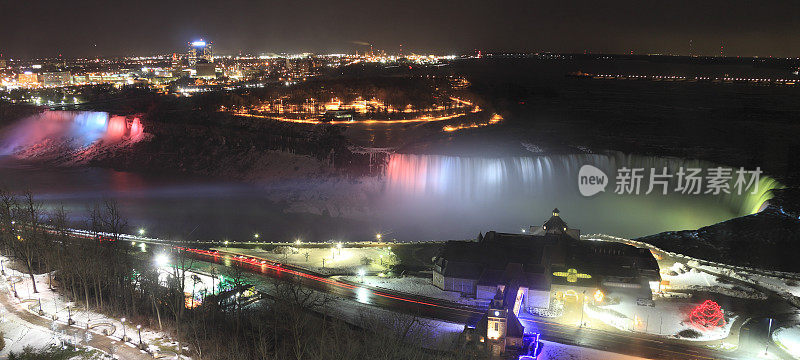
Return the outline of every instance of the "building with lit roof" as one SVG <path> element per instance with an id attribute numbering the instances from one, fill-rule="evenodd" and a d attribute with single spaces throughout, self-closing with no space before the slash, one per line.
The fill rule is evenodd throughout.
<path id="1" fill-rule="evenodd" d="M 514 234 L 491 231 L 478 237 L 478 241 L 448 241 L 434 259 L 433 284 L 442 290 L 460 292 L 463 296 L 489 300 L 495 297 L 498 290 L 510 285 L 518 286 L 520 290 L 520 306 L 527 309 L 549 307 L 551 299 L 578 298 L 582 299 L 592 297 L 598 290 L 605 294 L 613 293 L 648 299 L 652 299 L 652 288 L 660 283 L 659 267 L 650 250 L 619 243 L 580 240 L 580 230 L 570 228 L 560 216 L 558 209 L 554 209 L 551 218 L 541 226 L 531 226 L 528 234 Z"/>
<path id="2" fill-rule="evenodd" d="M 608 299 L 607 294 L 622 295 L 639 299 L 652 299 L 652 287 L 660 283 L 659 265 L 650 251 L 619 243 L 580 240 L 580 230 L 570 228 L 561 217 L 558 209 L 554 209 L 551 217 L 542 226 L 531 226 L 528 235 L 491 232 L 478 236 L 478 241 L 448 241 L 434 259 L 433 284 L 443 290 L 459 292 L 464 296 L 490 301 L 486 313 L 467 335 L 469 340 L 484 345 L 495 357 L 506 353 L 509 348 L 516 352 L 531 350 L 522 348 L 532 344 L 525 341 L 525 330 L 518 317 L 523 308 L 533 313 L 535 309 L 550 308 L 551 300 L 573 300 L 580 304 L 588 303 L 601 304 Z"/>

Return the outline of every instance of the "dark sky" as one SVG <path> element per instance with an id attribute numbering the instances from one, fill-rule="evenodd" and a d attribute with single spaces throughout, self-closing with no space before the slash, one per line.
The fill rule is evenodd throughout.
<path id="1" fill-rule="evenodd" d="M 523 51 L 638 53 L 665 53 L 688 54 L 690 38 L 697 54 L 717 55 L 723 41 L 726 55 L 800 56 L 800 0 L 695 0 L 691 1 L 625 0 L 574 0 L 546 1 L 524 0 L 492 1 L 411 0 L 379 1 L 284 0 L 280 1 L 246 0 L 144 0 L 134 1 L 0 0 L 0 50 L 6 58 L 55 55 L 76 56 L 151 54 L 185 50 L 186 42 L 201 36 L 214 41 L 216 53 L 309 52 L 353 52 L 357 42 L 370 42 L 377 48 L 396 51 L 401 43 L 406 51 L 433 52 L 441 54 L 467 52 L 473 49 Z"/>

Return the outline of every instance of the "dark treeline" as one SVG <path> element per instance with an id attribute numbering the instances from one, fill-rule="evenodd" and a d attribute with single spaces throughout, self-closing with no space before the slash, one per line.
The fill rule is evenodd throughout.
<path id="1" fill-rule="evenodd" d="M 41 110 L 35 106 L 23 104 L 17 104 L 4 100 L 0 99 L 0 127 L 4 126 L 12 122 L 21 118 L 39 113 Z"/>
<path id="2" fill-rule="evenodd" d="M 130 324 L 140 324 L 169 334 L 178 341 L 178 352 L 196 359 L 449 359 L 483 359 L 483 353 L 472 348 L 459 346 L 457 340 L 446 346 L 447 352 L 437 352 L 424 349 L 422 345 L 429 343 L 435 329 L 429 321 L 412 315 L 385 313 L 360 312 L 357 327 L 326 316 L 335 308 L 334 298 L 301 286 L 290 280 L 275 280 L 267 299 L 246 306 L 221 295 L 206 294 L 201 306 L 188 308 L 184 288 L 200 279 L 189 270 L 197 264 L 186 252 L 179 249 L 163 249 L 169 253 L 171 269 L 166 280 L 160 280 L 150 255 L 134 251 L 130 243 L 118 239 L 129 229 L 115 202 L 106 201 L 93 206 L 84 226 L 89 232 L 88 238 L 76 237 L 68 231 L 68 215 L 62 207 L 47 212 L 31 193 L 21 195 L 0 191 L 0 250 L 32 278 L 37 274 L 49 274 L 47 285 L 81 307 L 119 318 L 126 317 Z M 212 264 L 208 273 L 220 282 L 224 274 L 228 288 L 240 288 L 246 284 L 243 269 Z M 139 342 L 129 333 L 131 343 Z M 33 292 L 43 291 L 34 287 Z"/>

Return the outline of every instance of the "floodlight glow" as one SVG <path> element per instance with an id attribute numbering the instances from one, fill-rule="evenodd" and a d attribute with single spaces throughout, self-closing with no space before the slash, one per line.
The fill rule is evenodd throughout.
<path id="1" fill-rule="evenodd" d="M 167 254 L 161 253 L 156 256 L 154 260 L 155 264 L 159 267 L 163 267 L 168 265 L 169 263 L 169 258 Z"/>
<path id="2" fill-rule="evenodd" d="M 195 41 L 190 44 L 194 47 L 202 47 L 206 46 L 206 42 L 201 40 L 202 41 Z"/>

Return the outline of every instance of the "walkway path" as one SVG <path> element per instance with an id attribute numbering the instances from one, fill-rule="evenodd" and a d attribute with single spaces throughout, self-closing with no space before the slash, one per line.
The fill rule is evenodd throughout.
<path id="1" fill-rule="evenodd" d="M 3 290 L 0 290 L 0 304 L 5 308 L 6 312 L 33 326 L 41 328 L 50 333 L 57 332 L 64 332 L 69 335 L 86 340 L 87 330 L 72 326 L 68 326 L 57 322 L 53 330 L 53 322 L 44 318 L 38 316 L 20 308 L 7 286 L 3 286 Z M 117 356 L 122 359 L 152 359 L 151 355 L 127 344 L 123 344 L 117 339 L 116 339 L 90 332 L 89 341 L 83 344 Z"/>

